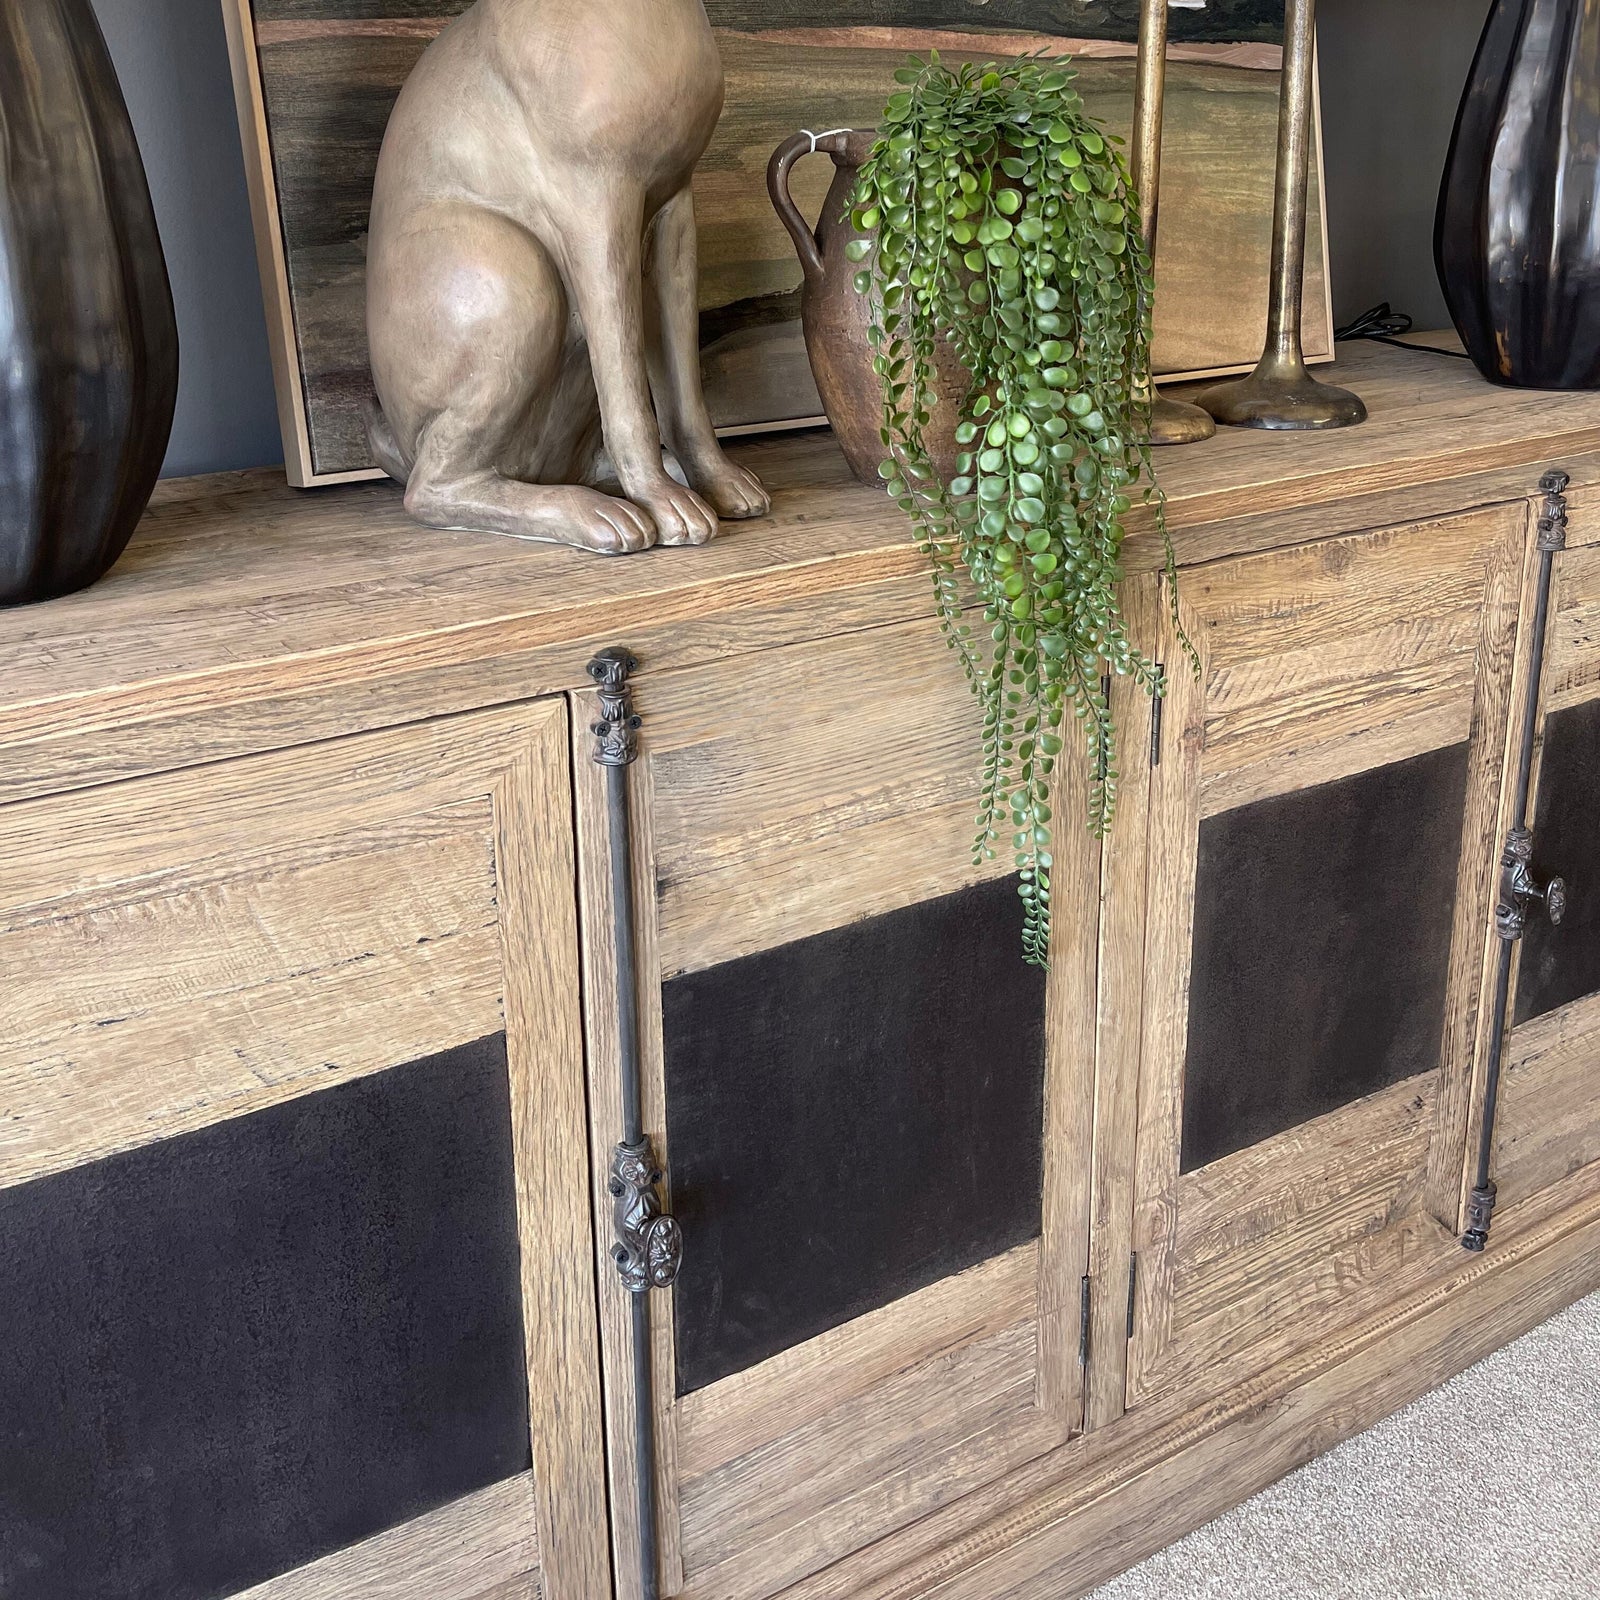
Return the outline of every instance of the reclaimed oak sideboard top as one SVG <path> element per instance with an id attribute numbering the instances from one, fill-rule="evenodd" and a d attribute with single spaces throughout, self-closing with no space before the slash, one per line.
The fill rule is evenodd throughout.
<path id="1" fill-rule="evenodd" d="M 398 487 L 385 481 L 308 492 L 289 488 L 277 469 L 165 481 L 122 561 L 93 589 L 46 604 L 0 613 L 0 801 L 586 686 L 585 663 L 599 644 L 626 643 L 655 671 L 932 613 L 930 588 L 907 522 L 885 495 L 852 480 L 830 433 L 819 431 L 741 441 L 735 451 L 774 491 L 771 517 L 727 527 L 713 545 L 614 558 L 484 534 L 431 532 L 406 518 Z M 1528 497 L 1546 466 L 1565 467 L 1579 489 L 1600 481 L 1600 395 L 1500 389 L 1484 383 L 1466 361 L 1372 345 L 1344 346 L 1338 378 L 1364 395 L 1370 423 L 1325 434 L 1277 435 L 1226 429 L 1210 442 L 1157 454 L 1169 521 L 1182 565 L 1352 529 L 1426 520 L 1496 500 Z M 1137 507 L 1125 555 L 1128 570 L 1150 569 L 1162 560 L 1149 511 Z"/>

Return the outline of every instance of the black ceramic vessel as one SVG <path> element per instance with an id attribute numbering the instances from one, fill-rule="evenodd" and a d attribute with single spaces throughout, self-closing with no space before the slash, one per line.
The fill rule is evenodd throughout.
<path id="1" fill-rule="evenodd" d="M 170 288 L 142 164 L 115 74 L 88 0 L 0 0 L 0 605 L 46 599 L 93 583 L 120 557 L 150 497 L 170 435 L 177 385 L 177 336 Z"/>
<path id="2" fill-rule="evenodd" d="M 1436 260 L 1448 307 L 1467 349 L 1482 374 L 1493 382 L 1534 388 L 1577 389 L 1600 387 L 1600 245 L 1596 209 L 1600 194 L 1600 8 L 1585 0 L 1494 0 L 1459 111 L 1441 190 L 1435 233 Z"/>

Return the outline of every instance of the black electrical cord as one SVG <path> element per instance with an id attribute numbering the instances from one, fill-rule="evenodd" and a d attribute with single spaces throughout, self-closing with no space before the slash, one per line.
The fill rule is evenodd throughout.
<path id="1" fill-rule="evenodd" d="M 1335 341 L 1340 342 L 1364 340 L 1386 344 L 1399 348 L 1470 360 L 1465 352 L 1409 342 L 1396 337 L 1410 331 L 1414 320 L 1406 313 L 1394 311 L 1388 302 L 1383 302 L 1366 311 L 1349 323 L 1335 330 Z"/>

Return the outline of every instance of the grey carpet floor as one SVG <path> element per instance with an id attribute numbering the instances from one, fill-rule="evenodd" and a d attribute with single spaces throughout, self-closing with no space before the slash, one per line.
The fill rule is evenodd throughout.
<path id="1" fill-rule="evenodd" d="M 1597 1293 L 1431 1393 L 1093 1593 L 1093 1600 L 1585 1600 L 1600 1596 L 1600 1299 Z"/>

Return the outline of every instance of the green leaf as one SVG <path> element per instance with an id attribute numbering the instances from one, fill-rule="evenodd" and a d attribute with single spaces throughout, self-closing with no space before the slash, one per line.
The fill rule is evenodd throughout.
<path id="1" fill-rule="evenodd" d="M 845 247 L 845 254 L 847 259 L 852 262 L 859 262 L 866 258 L 871 252 L 873 247 L 872 241 L 865 239 L 856 239 L 848 242 Z"/>
<path id="2" fill-rule="evenodd" d="M 1156 676 L 1127 638 L 1116 591 L 1124 520 L 1139 497 L 1163 516 L 1146 449 L 1124 440 L 1135 374 L 1147 371 L 1151 271 L 1124 202 L 1129 177 L 1115 143 L 1087 117 L 1064 63 L 1030 57 L 998 65 L 942 64 L 933 55 L 905 63 L 849 202 L 849 221 L 864 234 L 856 279 L 868 293 L 869 343 L 883 377 L 884 480 L 933 570 L 940 625 L 981 701 L 983 798 L 977 809 L 974 860 L 994 858 L 1001 824 L 1011 819 L 1023 883 L 1025 959 L 1047 962 L 1051 929 L 1049 777 L 1062 748 L 1058 730 L 1069 706 L 1088 746 L 1088 825 L 1103 834 L 1117 802 L 1115 731 L 1098 691 L 1106 667 L 1149 686 Z M 956 466 L 942 482 L 928 440 L 945 341 L 974 380 L 958 408 Z M 991 640 L 980 647 L 962 616 L 961 568 L 970 575 Z"/>

